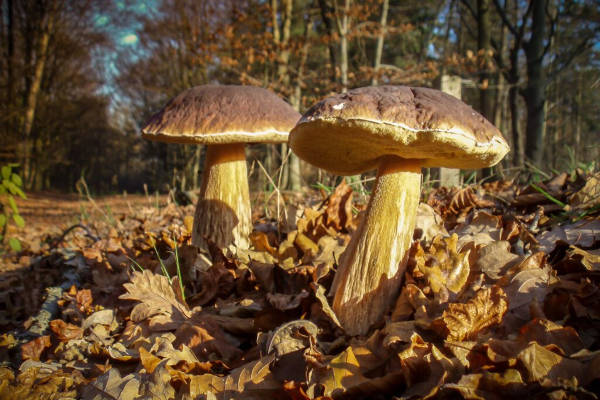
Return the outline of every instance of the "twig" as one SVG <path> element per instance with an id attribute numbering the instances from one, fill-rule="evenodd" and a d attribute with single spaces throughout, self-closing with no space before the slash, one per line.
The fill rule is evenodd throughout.
<path id="1" fill-rule="evenodd" d="M 89 238 L 95 242 L 99 241 L 101 239 L 99 237 L 91 233 L 90 229 L 86 226 L 82 224 L 76 224 L 66 229 L 59 238 L 52 243 L 52 246 L 55 247 L 59 244 L 65 239 L 66 235 L 70 233 L 73 229 L 79 228 L 83 229 L 85 232 L 85 236 Z"/>

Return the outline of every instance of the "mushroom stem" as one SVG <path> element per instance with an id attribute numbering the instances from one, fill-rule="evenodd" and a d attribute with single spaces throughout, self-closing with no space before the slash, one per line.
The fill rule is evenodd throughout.
<path id="1" fill-rule="evenodd" d="M 202 250 L 207 250 L 208 248 L 205 238 L 209 239 L 222 249 L 232 244 L 240 248 L 248 248 L 249 244 L 248 239 L 252 229 L 250 200 L 244 144 L 234 143 L 236 144 L 220 144 L 207 146 L 200 197 L 196 207 L 192 236 L 192 244 Z"/>
<path id="2" fill-rule="evenodd" d="M 402 159 L 394 156 L 381 158 L 377 179 L 364 217 L 341 258 L 331 291 L 335 293 L 333 304 L 333 309 L 346 332 L 351 335 L 366 334 L 371 326 L 378 322 L 387 311 L 391 303 L 397 294 L 405 271 L 408 251 L 411 245 L 420 195 L 421 177 L 421 165 L 419 161 Z"/>

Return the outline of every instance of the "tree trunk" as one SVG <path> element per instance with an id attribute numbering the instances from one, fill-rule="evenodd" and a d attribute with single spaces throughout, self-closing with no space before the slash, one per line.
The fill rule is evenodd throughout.
<path id="1" fill-rule="evenodd" d="M 493 121 L 492 94 L 489 87 L 491 76 L 489 69 L 491 61 L 491 36 L 490 13 L 490 7 L 489 0 L 477 0 L 478 28 L 478 52 L 479 58 L 483 67 L 480 72 L 479 87 L 480 113 L 489 121 Z M 493 173 L 493 168 L 484 168 L 481 174 L 485 177 L 491 177 Z"/>
<path id="2" fill-rule="evenodd" d="M 536 164 L 540 163 L 543 155 L 544 125 L 545 114 L 544 107 L 546 101 L 545 88 L 545 79 L 543 67 L 544 53 L 544 42 L 546 31 L 546 17 L 545 13 L 547 0 L 538 0 L 533 2 L 532 19 L 532 28 L 530 40 L 524 44 L 524 48 L 527 62 L 527 86 L 524 91 L 524 97 L 526 104 L 527 113 L 526 144 L 525 154 L 528 160 Z"/>
<path id="3" fill-rule="evenodd" d="M 31 160 L 31 155 L 33 143 L 31 143 L 31 135 L 35 114 L 38 96 L 40 89 L 47 56 L 48 45 L 51 32 L 53 28 L 55 14 L 54 4 L 53 2 L 41 25 L 41 32 L 37 49 L 33 76 L 26 97 L 26 102 L 24 114 L 22 133 L 24 146 L 24 153 L 23 157 L 24 161 L 23 169 L 27 188 L 31 185 L 32 181 Z"/>
<path id="4" fill-rule="evenodd" d="M 328 46 L 328 51 L 330 60 L 331 68 L 330 67 L 331 74 L 330 78 L 331 82 L 336 82 L 337 78 L 336 68 L 337 64 L 336 49 L 333 40 L 335 29 L 332 22 L 332 8 L 327 4 L 327 0 L 319 0 L 319 5 L 321 16 L 329 37 Z"/>
<path id="5" fill-rule="evenodd" d="M 343 12 L 341 20 L 338 24 L 340 35 L 340 68 L 341 78 L 342 92 L 346 92 L 348 88 L 348 41 L 347 37 L 349 29 L 349 15 L 351 3 L 351 0 L 345 0 Z"/>
<path id="6" fill-rule="evenodd" d="M 387 18 L 389 7 L 389 0 L 384 0 L 382 5 L 382 9 L 380 21 L 380 30 L 378 34 L 375 53 L 374 66 L 373 77 L 371 83 L 373 85 L 378 85 L 378 75 L 381 63 L 383 48 L 384 41 L 386 33 L 387 22 Z"/>

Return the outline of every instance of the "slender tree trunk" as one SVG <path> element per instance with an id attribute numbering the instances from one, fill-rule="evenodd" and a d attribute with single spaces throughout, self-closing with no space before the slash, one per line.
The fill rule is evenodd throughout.
<path id="1" fill-rule="evenodd" d="M 294 92 L 291 98 L 291 104 L 297 111 L 301 111 L 301 103 L 303 76 L 304 78 L 304 68 L 308 57 L 308 53 L 310 45 L 309 36 L 313 26 L 313 21 L 309 15 L 309 20 L 305 23 L 304 42 L 301 52 L 300 62 L 298 68 L 298 74 L 295 83 Z M 295 191 L 301 190 L 302 185 L 301 162 L 299 158 L 292 152 L 289 158 L 289 189 Z"/>
<path id="2" fill-rule="evenodd" d="M 373 76 L 371 84 L 374 85 L 378 85 L 378 76 L 381 63 L 384 42 L 386 34 L 387 24 L 387 18 L 389 7 L 389 0 L 383 0 L 381 16 L 380 21 L 380 30 L 378 34 L 375 53 L 374 66 Z"/>
<path id="3" fill-rule="evenodd" d="M 537 0 L 533 2 L 532 19 L 532 30 L 530 40 L 524 44 L 527 63 L 527 86 L 524 91 L 527 113 L 526 144 L 525 154 L 528 160 L 538 165 L 541 162 L 543 154 L 544 128 L 544 118 L 545 120 L 544 106 L 546 101 L 545 86 L 546 81 L 543 68 L 544 50 L 544 41 L 546 33 L 546 6 L 547 0 Z"/>
<path id="4" fill-rule="evenodd" d="M 582 117 L 582 112 L 583 106 L 582 101 L 583 81 L 581 73 L 577 78 L 576 106 L 575 125 L 574 134 L 575 132 L 574 148 L 575 160 L 576 162 L 582 159 L 581 133 Z"/>
<path id="5" fill-rule="evenodd" d="M 478 28 L 478 52 L 479 58 L 483 67 L 480 74 L 479 85 L 479 91 L 480 111 L 484 117 L 490 121 L 493 121 L 492 94 L 489 87 L 491 76 L 489 71 L 491 60 L 491 35 L 490 12 L 490 7 L 489 0 L 477 0 Z M 493 173 L 493 168 L 485 168 L 481 171 L 484 177 L 490 177 Z"/>
<path id="6" fill-rule="evenodd" d="M 7 50 L 8 54 L 7 71 L 8 86 L 7 91 L 7 101 L 9 113 L 8 128 L 10 129 L 14 128 L 13 123 L 14 119 L 12 115 L 15 106 L 14 102 L 15 84 L 14 79 L 15 57 L 14 47 L 15 43 L 14 26 L 14 5 L 13 0 L 8 0 L 7 5 L 8 10 L 7 17 Z"/>
<path id="7" fill-rule="evenodd" d="M 336 82 L 337 78 L 336 68 L 337 66 L 337 62 L 336 49 L 333 40 L 333 38 L 335 31 L 332 20 L 332 7 L 328 6 L 327 0 L 319 0 L 319 5 L 321 16 L 329 37 L 328 46 L 328 50 L 330 61 L 331 66 L 330 71 L 331 75 L 330 78 L 331 82 Z"/>
<path id="8" fill-rule="evenodd" d="M 351 0 L 344 0 L 344 7 L 341 19 L 341 22 L 338 23 L 340 34 L 340 69 L 341 77 L 342 92 L 346 92 L 348 88 L 348 37 L 347 39 L 349 28 L 349 15 L 351 4 Z"/>
<path id="9" fill-rule="evenodd" d="M 33 178 L 31 168 L 32 168 L 31 157 L 33 146 L 31 135 L 35 114 L 38 97 L 43 76 L 43 73 L 47 57 L 48 44 L 53 27 L 55 15 L 54 2 L 50 7 L 50 9 L 42 22 L 41 33 L 39 40 L 34 67 L 34 73 L 26 96 L 26 100 L 23 123 L 22 134 L 24 145 L 24 172 L 27 186 L 30 186 Z"/>

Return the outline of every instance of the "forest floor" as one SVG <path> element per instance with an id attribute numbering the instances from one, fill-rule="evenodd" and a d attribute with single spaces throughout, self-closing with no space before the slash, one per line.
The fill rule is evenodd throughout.
<path id="1" fill-rule="evenodd" d="M 339 260 L 366 206 L 344 182 L 332 191 L 256 195 L 253 200 L 255 226 L 249 250 L 223 251 L 213 247 L 201 263 L 189 242 L 194 206 L 177 206 L 165 196 L 119 195 L 95 198 L 51 193 L 32 193 L 18 203 L 26 228 L 9 230 L 22 241 L 23 251 L 2 254 L 0 272 L 0 399 L 46 398 L 121 399 L 315 399 L 506 398 L 597 399 L 600 389 L 600 173 L 577 171 L 532 184 L 501 181 L 460 188 L 432 190 L 419 206 L 416 230 L 401 291 L 385 318 L 363 336 L 349 336 L 340 325 L 327 297 Z"/>

